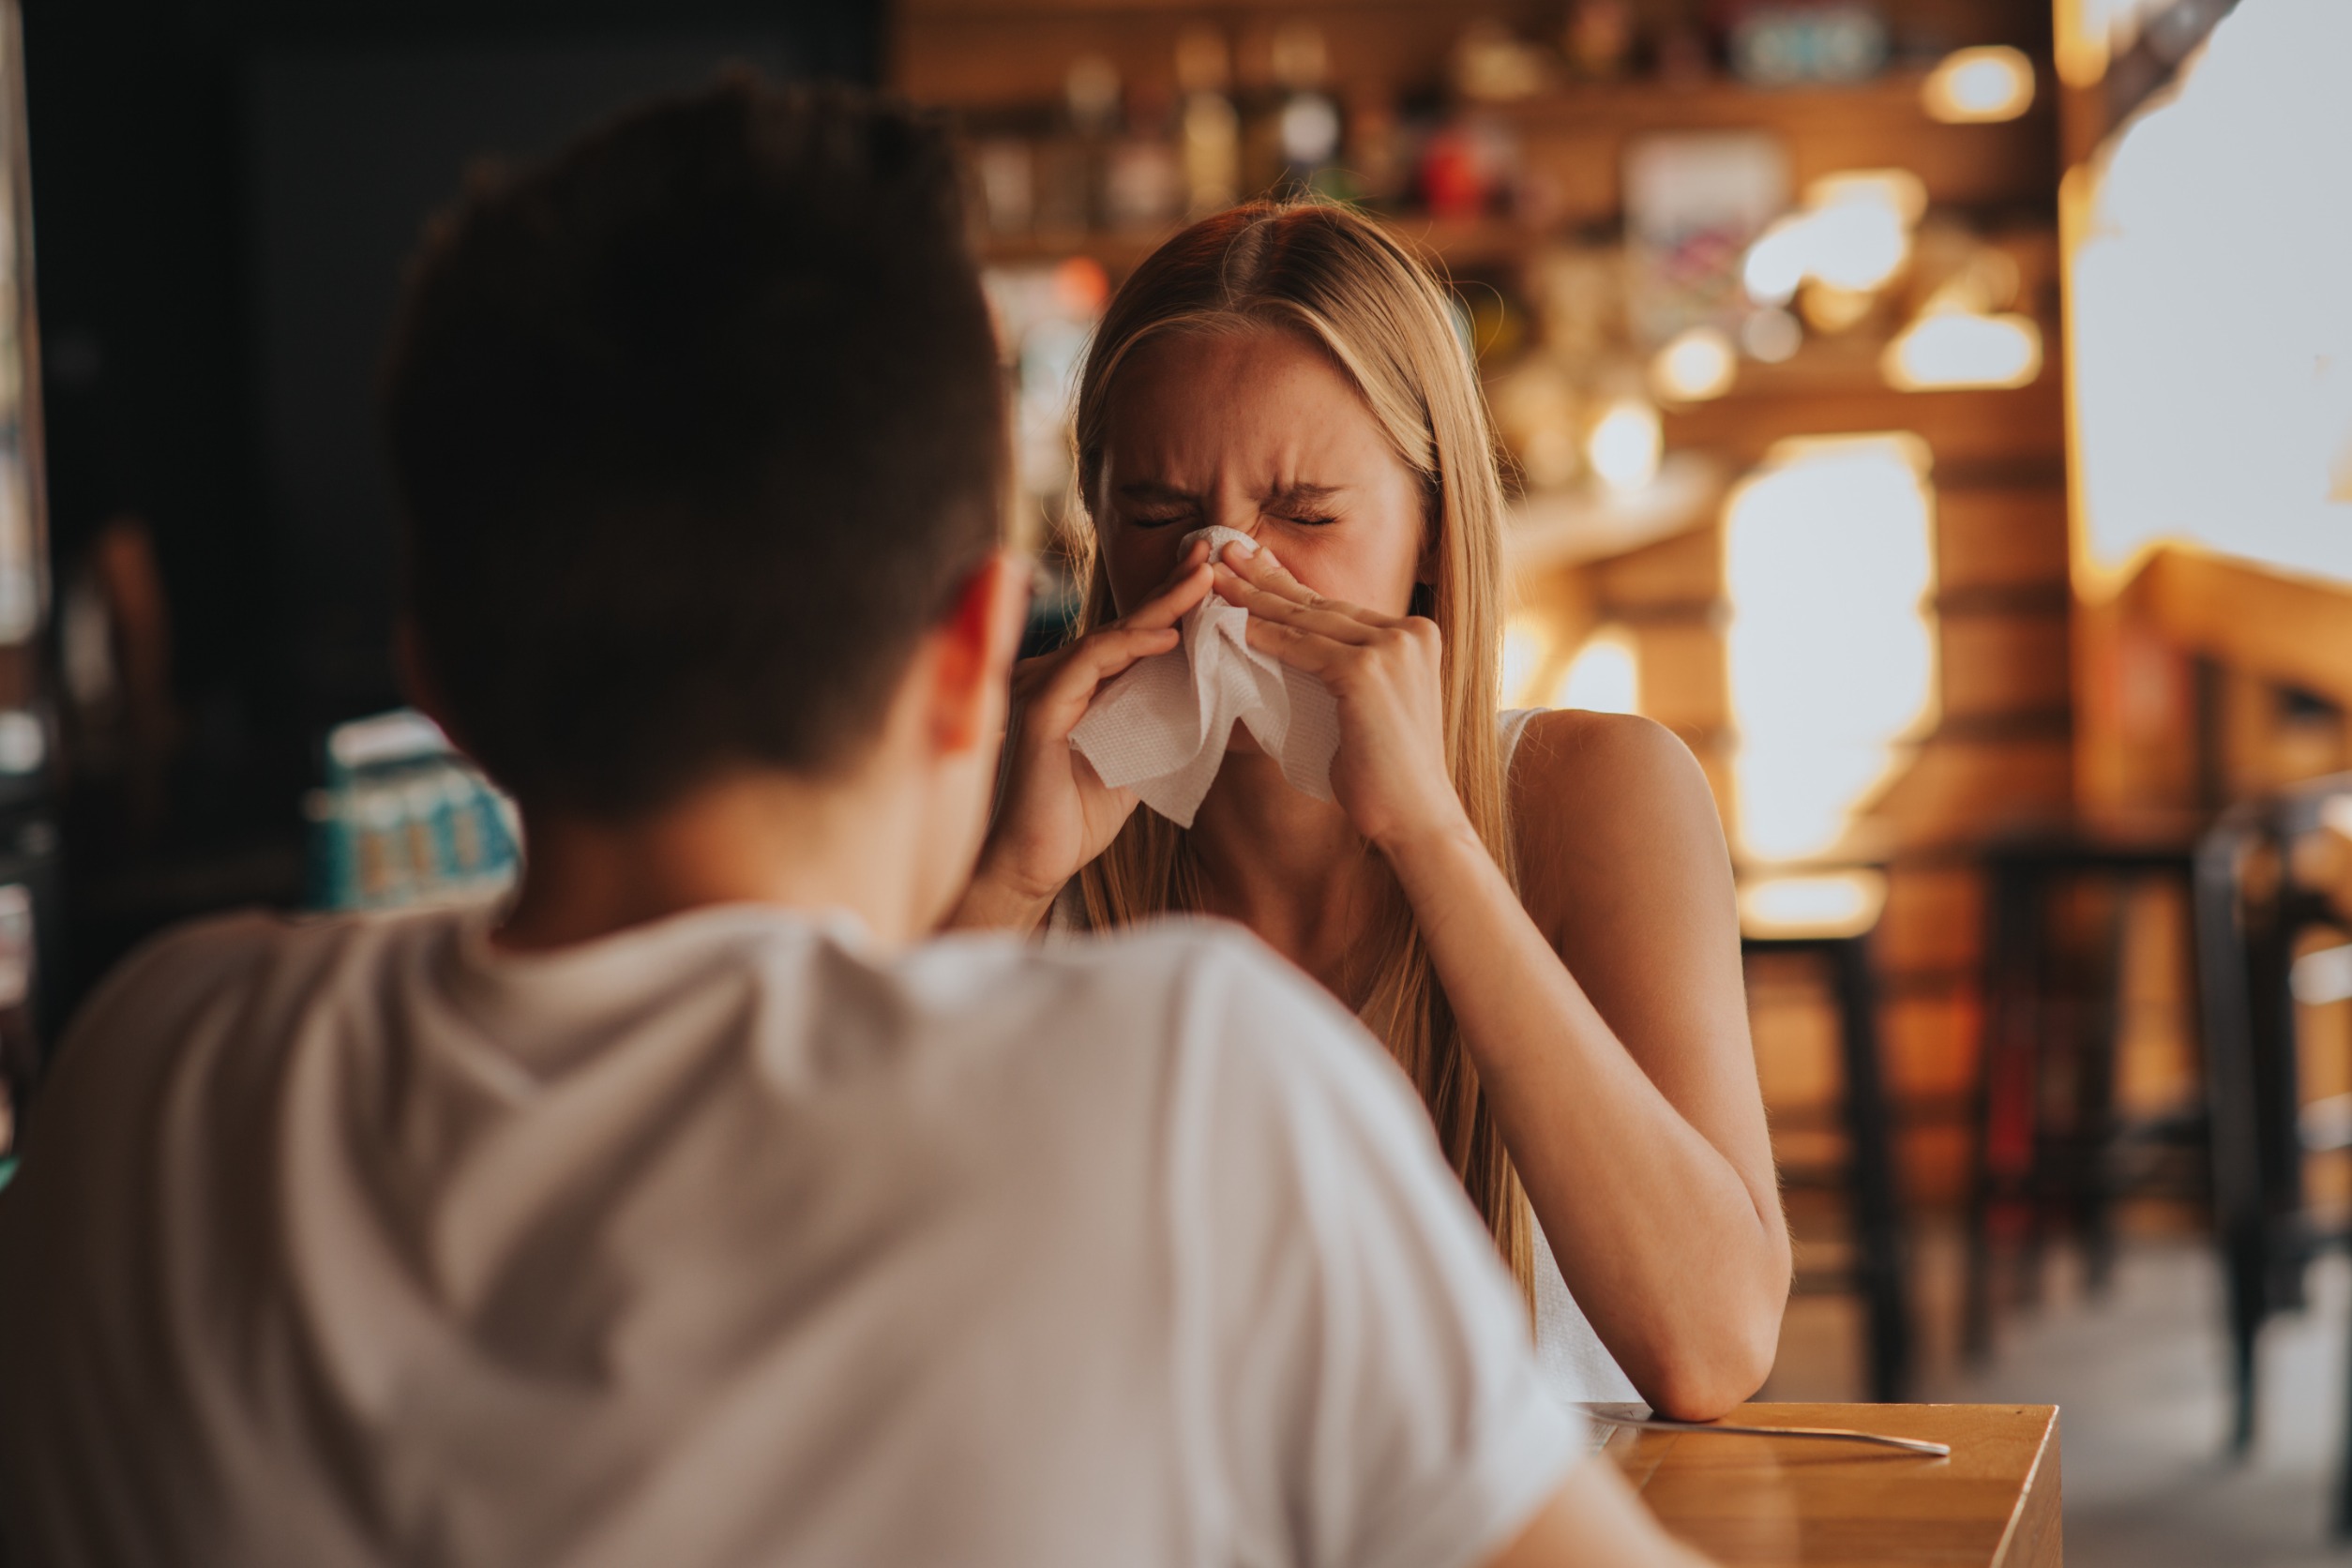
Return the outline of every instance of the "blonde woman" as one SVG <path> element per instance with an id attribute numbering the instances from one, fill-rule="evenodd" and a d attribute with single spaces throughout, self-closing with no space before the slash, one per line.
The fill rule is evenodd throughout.
<path id="1" fill-rule="evenodd" d="M 1080 638 L 1019 671 L 1020 716 L 999 814 L 958 923 L 1033 927 L 1057 906 L 1097 928 L 1177 911 L 1240 920 L 1362 1017 L 1416 1083 L 1468 1193 L 1530 1295 L 1540 1363 L 1564 1398 L 1641 1398 L 1676 1417 L 1712 1418 L 1752 1394 L 1772 1366 L 1791 1263 L 1747 1031 L 1728 856 L 1696 762 L 1670 733 L 1642 718 L 1568 712 L 1498 716 L 1501 494 L 1486 414 L 1437 283 L 1373 223 L 1335 206 L 1259 204 L 1202 220 L 1147 259 L 1108 306 L 1080 379 L 1076 437 L 1092 550 Z M 1175 647 L 1177 619 L 1212 591 L 1248 611 L 1251 644 L 1322 679 L 1337 699 L 1341 732 L 1328 804 L 1297 791 L 1240 728 L 1191 828 L 1184 831 L 1098 779 L 1068 740 L 1099 686 L 1139 658 Z M 1244 534 L 1214 560 L 1184 535 L 1214 524 Z"/>

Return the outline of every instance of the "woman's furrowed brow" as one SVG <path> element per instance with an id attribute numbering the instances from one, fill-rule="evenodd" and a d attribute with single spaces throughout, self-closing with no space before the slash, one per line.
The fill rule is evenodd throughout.
<path id="1" fill-rule="evenodd" d="M 1123 499 L 1145 502 L 1197 502 L 1199 498 L 1196 494 L 1158 481 L 1138 480 L 1117 486 L 1117 493 Z"/>
<path id="2" fill-rule="evenodd" d="M 1272 506 L 1293 506 L 1327 503 L 1341 493 L 1343 487 L 1305 482 L 1295 482 L 1279 486 L 1263 498 L 1263 504 Z"/>

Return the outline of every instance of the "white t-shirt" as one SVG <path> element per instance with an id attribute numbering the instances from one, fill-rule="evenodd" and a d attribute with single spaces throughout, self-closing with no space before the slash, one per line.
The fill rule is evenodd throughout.
<path id="1" fill-rule="evenodd" d="M 695 1567 L 701 1564 L 1320 1564 L 1459 1568 L 1504 1545 L 1587 1449 L 1582 1425 L 1538 1388 L 1521 1307 L 1401 1075 L 1355 1022 L 1238 931 L 1171 924 L 1042 953 L 1003 939 L 954 939 L 883 957 L 847 921 L 737 905 L 701 911 L 547 956 L 495 952 L 483 911 L 295 924 L 241 915 L 182 930 L 135 956 L 87 1007 L 38 1108 L 21 1176 L 0 1198 L 0 1511 L 15 1551 L 36 1563 Z"/>

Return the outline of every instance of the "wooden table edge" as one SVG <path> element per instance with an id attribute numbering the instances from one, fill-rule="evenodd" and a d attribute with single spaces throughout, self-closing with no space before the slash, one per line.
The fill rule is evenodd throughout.
<path id="1" fill-rule="evenodd" d="M 1990 1555 L 1981 1560 L 1987 1568 L 2062 1568 L 2063 1550 L 2060 1410 L 2058 1406 L 2000 1403 L 1948 1407 L 2039 1424 L 2028 1429 L 2033 1444 Z M 1599 1455 L 1614 1462 L 1636 1492 L 1649 1499 L 1651 1485 L 1682 1443 L 1708 1440 L 1674 1433 L 1618 1428 L 1603 1442 Z M 1747 1419 L 1758 1425 L 1840 1425 L 1873 1430 L 1872 1406 L 1774 1408 L 1772 1404 L 1743 1407 L 1729 1419 Z M 1943 1433 L 1918 1429 L 1915 1422 L 1903 1435 L 1943 1437 Z"/>
<path id="2" fill-rule="evenodd" d="M 2059 1440 L 2060 1407 L 2051 1405 L 2021 1407 L 2044 1413 L 2044 1420 L 2040 1441 L 1990 1568 L 2059 1568 L 2062 1561 L 2062 1463 Z"/>

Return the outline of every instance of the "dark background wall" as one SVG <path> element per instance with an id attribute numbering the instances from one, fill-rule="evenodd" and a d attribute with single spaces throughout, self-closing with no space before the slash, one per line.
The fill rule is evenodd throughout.
<path id="1" fill-rule="evenodd" d="M 371 426 L 371 378 L 403 258 L 426 215 L 454 193 L 471 158 L 535 154 L 634 97 L 700 82 L 734 61 L 780 79 L 875 80 L 879 69 L 880 0 L 363 0 L 328 7 L 291 0 L 28 0 L 26 51 L 39 297 L 50 427 L 53 558 L 68 573 L 108 518 L 136 515 L 151 533 L 173 619 L 173 689 L 180 719 L 161 821 L 68 806 L 67 857 L 77 975 L 87 975 L 146 927 L 200 907 L 292 893 L 301 792 L 324 725 L 390 704 L 391 514 Z"/>

